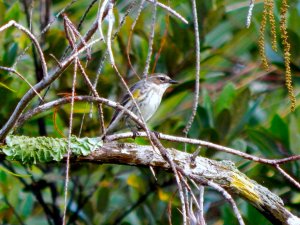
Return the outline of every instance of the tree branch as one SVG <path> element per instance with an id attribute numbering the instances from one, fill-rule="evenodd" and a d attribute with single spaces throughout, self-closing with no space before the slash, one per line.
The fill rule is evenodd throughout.
<path id="1" fill-rule="evenodd" d="M 176 166 L 182 170 L 186 175 L 195 180 L 205 180 L 208 184 L 212 182 L 220 186 L 230 193 L 241 197 L 250 203 L 268 219 L 275 224 L 283 224 L 288 225 L 300 223 L 300 219 L 284 208 L 284 205 L 281 199 L 266 188 L 262 186 L 250 179 L 236 168 L 232 162 L 228 161 L 217 161 L 201 157 L 197 157 L 194 164 L 190 163 L 191 155 L 174 149 L 167 149 L 168 152 Z M 114 164 L 123 164 L 137 166 L 149 166 L 161 168 L 172 171 L 169 163 L 164 160 L 162 156 L 153 151 L 153 146 L 141 146 L 133 144 L 125 143 L 109 142 L 111 143 L 106 143 L 101 147 L 87 156 L 81 156 L 73 160 L 79 162 L 105 163 Z"/>
<path id="2" fill-rule="evenodd" d="M 90 153 L 90 155 L 82 156 L 83 153 L 76 157 L 71 157 L 71 162 L 87 162 L 103 164 L 103 163 L 112 164 L 122 164 L 126 165 L 161 168 L 173 173 L 177 172 L 185 177 L 195 181 L 200 185 L 204 185 L 212 187 L 222 194 L 227 196 L 226 198 L 232 205 L 233 199 L 230 195 L 236 195 L 244 199 L 251 204 L 269 220 L 275 224 L 291 225 L 300 223 L 300 219 L 287 210 L 279 197 L 249 178 L 238 170 L 231 161 L 218 161 L 200 157 L 193 158 L 192 154 L 179 151 L 175 149 L 164 149 L 164 153 L 168 155 L 168 160 L 158 151 L 159 146 L 143 146 L 127 143 L 109 142 L 103 143 L 96 141 L 98 144 L 95 145 L 95 138 L 85 138 L 80 140 L 74 141 L 72 149 L 77 154 L 75 149 L 83 145 L 81 152 Z M 52 148 L 64 148 L 65 145 L 57 143 L 65 140 L 63 139 L 43 138 L 39 146 L 38 140 L 35 141 L 35 150 L 26 147 L 26 142 L 33 142 L 27 138 L 24 144 L 24 138 L 20 137 L 20 142 L 18 145 L 18 137 L 14 137 L 14 146 L 7 145 L 4 152 L 8 152 L 17 145 L 26 148 L 27 154 L 33 151 L 38 155 L 39 148 L 46 148 L 50 151 Z M 50 158 L 46 160 L 41 157 L 42 162 L 46 162 L 56 158 Z M 64 154 L 62 149 L 52 149 L 57 152 L 60 151 Z M 235 212 L 237 211 L 237 206 L 233 204 Z M 22 157 L 16 158 L 22 161 Z M 64 156 L 64 161 L 68 157 Z M 35 157 L 37 159 L 41 158 Z"/>

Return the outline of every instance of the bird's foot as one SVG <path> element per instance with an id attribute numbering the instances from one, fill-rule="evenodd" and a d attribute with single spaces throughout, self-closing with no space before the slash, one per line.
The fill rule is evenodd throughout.
<path id="1" fill-rule="evenodd" d="M 138 135 L 138 131 L 132 131 L 133 135 L 132 137 L 135 141 L 135 139 Z"/>

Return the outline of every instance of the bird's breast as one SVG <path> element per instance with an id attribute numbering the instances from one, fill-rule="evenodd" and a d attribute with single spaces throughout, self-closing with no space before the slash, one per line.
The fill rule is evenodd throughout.
<path id="1" fill-rule="evenodd" d="M 154 89 L 151 89 L 151 91 L 149 91 L 145 100 L 141 106 L 141 110 L 144 120 L 147 121 L 150 119 L 157 110 L 160 104 L 162 97 L 162 93 Z"/>

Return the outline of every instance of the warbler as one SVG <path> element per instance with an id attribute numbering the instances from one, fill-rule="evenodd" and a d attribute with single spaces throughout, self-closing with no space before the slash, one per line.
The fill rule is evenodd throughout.
<path id="1" fill-rule="evenodd" d="M 148 76 L 148 77 L 141 80 L 134 84 L 130 89 L 131 93 L 139 108 L 141 115 L 146 123 L 154 114 L 157 110 L 161 102 L 164 93 L 168 87 L 172 84 L 177 84 L 178 82 L 172 79 L 168 76 L 164 74 L 160 73 L 156 73 Z M 106 130 L 105 135 L 115 132 L 124 122 L 130 128 L 133 133 L 137 132 L 139 128 L 134 121 L 133 121 L 121 110 L 116 110 L 112 117 L 111 121 Z M 122 98 L 121 105 L 132 112 L 140 118 L 140 115 L 136 106 L 133 101 L 131 96 L 127 92 Z"/>

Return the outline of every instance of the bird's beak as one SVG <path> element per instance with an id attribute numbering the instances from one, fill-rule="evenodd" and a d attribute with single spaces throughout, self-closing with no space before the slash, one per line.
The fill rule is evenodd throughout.
<path id="1" fill-rule="evenodd" d="M 179 82 L 175 80 L 171 80 L 173 79 L 169 80 L 169 83 L 172 84 L 178 84 Z"/>

